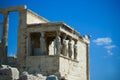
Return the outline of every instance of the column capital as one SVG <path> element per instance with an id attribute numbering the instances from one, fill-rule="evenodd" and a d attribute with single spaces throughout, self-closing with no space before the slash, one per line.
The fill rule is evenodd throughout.
<path id="1" fill-rule="evenodd" d="M 63 39 L 66 39 L 67 35 L 65 34 L 63 34 Z"/>

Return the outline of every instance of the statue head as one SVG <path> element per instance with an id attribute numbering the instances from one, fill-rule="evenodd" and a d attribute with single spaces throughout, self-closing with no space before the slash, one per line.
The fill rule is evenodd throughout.
<path id="1" fill-rule="evenodd" d="M 69 37 L 69 41 L 72 41 L 72 37 Z"/>
<path id="2" fill-rule="evenodd" d="M 58 31 L 60 30 L 56 31 L 56 35 L 59 36 L 60 36 L 60 31 Z"/>
<path id="3" fill-rule="evenodd" d="M 66 34 L 63 34 L 63 39 L 66 39 Z"/>
<path id="4" fill-rule="evenodd" d="M 44 32 L 41 32 L 41 36 L 44 37 Z"/>
<path id="5" fill-rule="evenodd" d="M 79 41 L 75 40 L 75 44 L 77 44 L 77 42 Z"/>

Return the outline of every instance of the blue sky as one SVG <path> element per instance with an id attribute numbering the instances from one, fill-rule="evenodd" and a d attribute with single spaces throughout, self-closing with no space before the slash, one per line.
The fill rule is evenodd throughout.
<path id="1" fill-rule="evenodd" d="M 15 1 L 9 0 L 1 0 L 0 5 L 1 8 L 4 7 L 19 5 L 23 5 L 26 4 L 28 8 L 32 10 L 40 15 L 53 22 L 60 21 L 62 21 L 66 23 L 76 30 L 80 32 L 80 35 L 88 34 L 92 35 L 90 47 L 90 72 L 91 80 L 120 80 L 120 55 L 120 34 L 119 30 L 120 24 L 120 1 L 118 0 L 13 0 Z M 18 15 L 17 13 L 10 13 L 9 19 L 10 17 L 9 33 L 9 37 L 10 37 L 8 45 L 9 44 L 10 45 L 8 49 L 9 49 L 9 54 L 7 55 L 13 55 L 16 53 L 17 49 L 15 45 L 17 45 L 17 40 L 15 39 L 17 35 L 17 31 L 18 27 L 17 22 L 18 24 L 18 18 L 15 18 L 19 16 Z M 0 22 L 2 22 L 2 15 L 0 15 Z M 12 30 L 11 28 L 12 26 Z"/>

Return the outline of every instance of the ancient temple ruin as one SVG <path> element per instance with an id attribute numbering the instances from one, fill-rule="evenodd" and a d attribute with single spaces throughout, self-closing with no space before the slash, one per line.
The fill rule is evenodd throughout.
<path id="1" fill-rule="evenodd" d="M 0 13 L 4 15 L 4 21 L 2 24 L 3 28 L 2 35 L 2 40 L 0 44 L 0 60 L 3 64 L 8 62 L 7 54 L 8 40 L 8 20 L 9 12 L 13 12 L 15 11 L 19 12 L 19 21 L 18 40 L 17 60 L 17 63 L 16 68 L 17 66 L 19 70 L 23 71 L 25 70 L 31 74 L 38 73 L 42 74 L 46 76 L 51 75 L 55 75 L 59 77 L 59 79 L 64 78 L 68 80 L 89 80 L 89 40 L 90 36 L 84 35 L 86 36 L 81 36 L 78 32 L 66 24 L 62 22 L 50 22 L 37 14 L 26 8 L 26 6 L 17 6 L 15 7 L 1 8 L 0 11 Z"/>

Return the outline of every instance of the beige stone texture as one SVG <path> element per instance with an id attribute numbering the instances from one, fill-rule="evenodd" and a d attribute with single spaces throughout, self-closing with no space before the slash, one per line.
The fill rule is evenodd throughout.
<path id="1" fill-rule="evenodd" d="M 60 68 L 59 68 L 61 75 L 61 76 L 65 76 L 68 80 L 87 80 L 87 73 L 86 69 L 87 71 L 86 63 L 87 65 L 86 60 L 86 45 L 84 43 L 78 42 L 78 53 L 77 60 L 73 60 L 65 57 L 60 57 L 60 62 L 59 60 L 60 64 L 59 62 L 60 66 Z"/>
<path id="2" fill-rule="evenodd" d="M 54 73 L 58 72 L 59 66 L 58 62 L 59 63 L 58 59 L 59 60 L 57 56 L 46 56 L 42 55 L 44 56 L 28 56 L 26 61 L 27 63 L 26 62 L 27 68 L 29 73 L 40 73 L 44 75 L 56 74 Z"/>
<path id="3" fill-rule="evenodd" d="M 33 11 L 27 10 L 27 24 L 31 24 L 40 23 L 45 23 L 49 21 L 41 17 L 35 13 L 31 12 Z"/>

